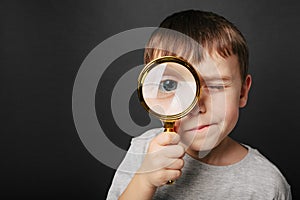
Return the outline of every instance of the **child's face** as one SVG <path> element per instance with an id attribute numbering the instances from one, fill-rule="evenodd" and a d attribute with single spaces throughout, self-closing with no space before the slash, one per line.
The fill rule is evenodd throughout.
<path id="1" fill-rule="evenodd" d="M 244 107 L 247 101 L 248 94 L 251 84 L 251 77 L 249 74 L 247 77 L 244 84 L 242 84 L 237 56 L 233 55 L 226 58 L 217 55 L 213 56 L 206 55 L 203 61 L 197 67 L 201 77 L 201 92 L 200 99 L 194 109 L 186 116 L 176 123 L 176 128 L 181 137 L 182 142 L 189 147 L 189 149 L 196 151 L 207 151 L 212 149 L 218 145 L 232 130 L 235 126 L 237 122 L 239 114 L 239 108 Z"/>

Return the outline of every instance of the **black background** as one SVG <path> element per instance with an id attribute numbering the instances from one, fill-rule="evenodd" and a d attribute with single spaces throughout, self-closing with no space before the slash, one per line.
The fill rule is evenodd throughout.
<path id="1" fill-rule="evenodd" d="M 192 8 L 212 11 L 222 15 L 237 25 L 248 41 L 250 52 L 250 72 L 254 78 L 248 106 L 241 111 L 240 121 L 231 136 L 260 150 L 270 160 L 277 165 L 292 187 L 294 199 L 300 198 L 299 173 L 299 155 L 300 113 L 299 98 L 300 92 L 299 69 L 300 4 L 296 1 L 281 1 L 199 0 L 181 1 L 177 0 L 153 1 L 140 0 L 128 1 L 117 0 L 87 1 L 31 1 L 0 1 L 0 82 L 1 122 L 0 131 L 1 135 L 0 154 L 1 158 L 0 177 L 0 197 L 35 197 L 40 198 L 79 197 L 87 199 L 104 199 L 115 171 L 97 160 L 86 150 L 79 138 L 74 125 L 72 114 L 72 90 L 77 71 L 84 59 L 93 48 L 110 36 L 129 29 L 148 26 L 156 26 L 167 16 L 174 12 Z M 130 137 L 117 131 L 112 139 L 119 147 L 128 148 Z M 115 123 L 108 117 L 104 123 L 108 128 Z M 103 112 L 103 103 L 97 102 L 97 113 Z M 104 80 L 98 84 L 106 85 L 108 89 L 114 85 Z M 142 53 L 136 51 L 127 58 L 136 57 Z M 125 72 L 113 71 L 118 76 Z M 100 101 L 101 91 L 95 99 Z"/>

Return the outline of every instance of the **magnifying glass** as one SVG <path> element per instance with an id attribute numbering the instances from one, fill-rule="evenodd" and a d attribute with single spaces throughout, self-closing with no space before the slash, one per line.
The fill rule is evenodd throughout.
<path id="1" fill-rule="evenodd" d="M 200 81 L 196 70 L 186 61 L 180 58 L 172 56 L 165 56 L 156 59 L 147 64 L 143 69 L 138 78 L 138 94 L 141 104 L 147 111 L 160 119 L 164 124 L 165 132 L 174 132 L 174 125 L 175 121 L 183 117 L 190 112 L 197 103 L 200 93 Z"/>
<path id="2" fill-rule="evenodd" d="M 138 79 L 138 95 L 142 105 L 148 112 L 157 117 L 164 123 L 164 132 L 175 132 L 174 127 L 175 121 L 187 115 L 194 107 L 197 103 L 200 95 L 200 82 L 197 71 L 189 63 L 182 59 L 174 56 L 165 56 L 156 59 L 148 63 L 141 72 Z M 170 184 L 174 181 L 170 181 L 168 183 Z"/>

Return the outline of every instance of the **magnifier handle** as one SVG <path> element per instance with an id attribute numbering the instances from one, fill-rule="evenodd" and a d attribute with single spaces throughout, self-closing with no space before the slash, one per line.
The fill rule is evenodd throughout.
<path id="1" fill-rule="evenodd" d="M 174 126 L 175 125 L 175 121 L 165 121 L 164 124 L 164 132 L 170 132 L 176 134 Z M 173 180 L 168 180 L 166 184 L 169 185 L 171 185 L 175 183 L 175 181 Z"/>
<path id="2" fill-rule="evenodd" d="M 175 134 L 175 127 L 174 129 L 175 123 L 175 121 L 165 121 L 164 124 L 164 132 L 174 132 Z"/>

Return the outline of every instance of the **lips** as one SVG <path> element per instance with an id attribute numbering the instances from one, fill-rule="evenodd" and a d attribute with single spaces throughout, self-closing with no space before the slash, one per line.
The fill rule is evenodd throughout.
<path id="1" fill-rule="evenodd" d="M 187 130 L 185 131 L 194 131 L 201 130 L 205 128 L 211 126 L 209 125 L 201 125 Z"/>

